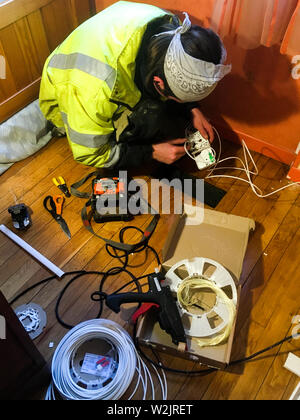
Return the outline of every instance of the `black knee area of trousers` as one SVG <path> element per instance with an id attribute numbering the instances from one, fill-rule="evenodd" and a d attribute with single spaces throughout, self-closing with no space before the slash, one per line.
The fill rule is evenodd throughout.
<path id="1" fill-rule="evenodd" d="M 120 157 L 115 169 L 126 169 L 140 166 L 151 161 L 153 152 L 152 145 L 166 141 L 169 139 L 184 138 L 186 129 L 190 121 L 190 112 L 185 106 L 174 101 L 169 101 L 165 102 L 151 99 L 142 99 L 133 110 L 132 114 L 128 118 L 129 125 L 120 136 L 119 141 L 121 146 Z"/>

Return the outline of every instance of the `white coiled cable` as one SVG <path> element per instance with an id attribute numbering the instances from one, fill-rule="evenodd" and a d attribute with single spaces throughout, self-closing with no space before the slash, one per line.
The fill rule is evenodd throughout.
<path id="1" fill-rule="evenodd" d="M 121 398 L 130 386 L 136 373 L 138 374 L 137 382 L 133 391 L 128 399 L 130 400 L 138 390 L 139 386 L 143 386 L 143 399 L 146 399 L 148 386 L 148 380 L 151 386 L 152 399 L 155 399 L 155 389 L 151 375 L 148 368 L 137 352 L 132 339 L 127 332 L 114 321 L 101 319 L 87 321 L 80 324 L 71 330 L 64 337 L 59 344 L 54 354 L 52 362 L 52 382 L 47 391 L 45 398 L 47 400 L 55 400 L 55 389 L 63 400 L 117 400 Z M 110 343 L 115 349 L 118 354 L 118 367 L 110 383 L 99 389 L 86 389 L 77 384 L 72 376 L 70 368 L 73 356 L 80 346 L 93 339 L 102 339 Z M 163 399 L 167 399 L 167 385 L 165 375 L 161 378 L 157 370 L 155 369 L 161 388 Z"/>
<path id="2" fill-rule="evenodd" d="M 221 159 L 222 147 L 221 139 L 219 134 L 215 127 L 212 127 L 217 136 L 219 143 L 220 149 L 217 157 L 215 150 L 212 148 L 212 152 L 217 162 L 207 168 L 208 173 L 205 177 L 206 179 L 217 178 L 227 178 L 237 180 L 249 184 L 253 192 L 257 197 L 262 198 L 267 198 L 276 194 L 286 189 L 298 185 L 299 187 L 300 182 L 291 182 L 284 186 L 265 195 L 262 190 L 252 181 L 252 175 L 256 176 L 260 174 L 254 160 L 244 140 L 242 140 L 242 144 L 244 157 L 244 162 L 241 158 L 233 156 Z M 231 175 L 221 174 L 217 174 L 215 173 L 220 170 L 235 170 L 240 171 L 245 173 L 247 179 Z M 236 160 L 241 163 L 242 167 L 223 167 L 217 166 L 221 163 L 225 162 L 230 160 Z M 190 143 L 189 141 L 186 141 L 184 145 L 186 153 L 191 159 L 196 160 L 194 154 L 189 151 L 188 147 Z M 186 138 L 188 138 L 191 132 L 191 126 L 189 125 L 186 130 Z M 197 145 L 196 149 L 196 153 L 202 150 Z M 253 170 L 250 170 L 249 163 L 253 165 Z M 249 162 L 248 157 L 251 161 Z"/>

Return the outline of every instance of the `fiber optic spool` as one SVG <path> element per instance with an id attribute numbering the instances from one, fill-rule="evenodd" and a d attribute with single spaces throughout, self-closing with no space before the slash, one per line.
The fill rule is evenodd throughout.
<path id="1" fill-rule="evenodd" d="M 205 279 L 209 289 L 211 284 L 212 289 L 216 287 L 223 291 L 228 298 L 230 302 L 236 306 L 237 302 L 237 289 L 234 280 L 227 270 L 220 263 L 207 258 L 197 257 L 190 260 L 186 259 L 179 262 L 172 266 L 170 270 L 166 273 L 164 284 L 169 286 L 172 292 L 177 295 L 178 291 L 190 280 L 195 279 Z M 177 300 L 177 303 L 182 319 L 186 335 L 192 337 L 211 337 L 223 331 L 229 323 L 230 319 L 230 312 L 226 303 L 218 296 L 215 293 L 213 299 L 204 309 L 197 305 L 193 308 L 184 308 Z M 215 323 L 216 318 L 218 318 L 218 322 Z"/>
<path id="2" fill-rule="evenodd" d="M 38 305 L 34 303 L 22 305 L 15 310 L 16 314 L 26 331 L 29 335 L 31 339 L 37 338 L 42 332 L 45 327 L 47 322 L 47 318 L 46 314 L 42 308 Z"/>

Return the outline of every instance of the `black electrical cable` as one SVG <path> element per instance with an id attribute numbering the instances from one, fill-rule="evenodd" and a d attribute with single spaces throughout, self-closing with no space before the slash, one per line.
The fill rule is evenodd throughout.
<path id="1" fill-rule="evenodd" d="M 73 326 L 68 324 L 63 321 L 59 314 L 59 306 L 62 299 L 65 293 L 71 284 L 73 284 L 74 281 L 81 277 L 85 275 L 96 275 L 101 273 L 94 271 L 90 271 L 92 272 L 88 272 L 80 273 L 76 276 L 69 280 L 69 281 L 60 293 L 56 302 L 55 309 L 55 313 L 57 320 L 64 328 L 68 329 L 72 329 L 74 327 Z"/>
<path id="2" fill-rule="evenodd" d="M 108 271 L 104 272 L 98 271 L 89 271 L 80 273 L 71 279 L 69 281 L 60 293 L 57 300 L 55 308 L 55 312 L 57 320 L 62 326 L 68 329 L 72 329 L 74 326 L 71 325 L 64 322 L 59 314 L 59 306 L 64 295 L 68 289 L 76 280 L 85 275 L 90 275 L 94 274 L 103 276 L 99 284 L 99 290 L 92 293 L 91 297 L 92 301 L 99 303 L 99 310 L 96 319 L 100 318 L 103 310 L 103 304 L 107 295 L 103 290 L 104 285 L 106 281 L 109 277 L 118 275 L 122 273 L 126 273 L 130 276 L 132 280 L 120 288 L 116 291 L 118 292 L 130 284 L 134 282 L 139 293 L 143 292 L 139 283 L 140 280 L 146 277 L 146 275 L 137 278 L 128 270 L 123 266 L 121 267 L 111 267 Z M 159 258 L 157 263 L 160 263 Z M 115 257 L 119 259 L 119 256 Z M 134 251 L 137 252 L 142 252 L 140 251 Z"/>
<path id="3" fill-rule="evenodd" d="M 157 363 L 145 354 L 140 347 L 136 335 L 136 327 L 135 325 L 133 335 L 136 348 L 142 357 L 157 368 L 159 368 L 171 373 L 181 374 L 188 375 L 201 375 L 212 373 L 219 370 L 215 368 L 204 369 L 198 370 L 183 370 L 171 368 L 164 365 L 160 362 Z M 240 364 L 245 363 L 272 349 L 277 347 L 290 340 L 300 338 L 300 334 L 296 334 L 285 338 L 276 343 L 253 354 L 247 357 L 234 361 L 230 362 L 227 366 L 225 370 L 230 367 L 236 365 Z M 154 349 L 149 345 L 150 350 L 154 353 Z"/>
<path id="4" fill-rule="evenodd" d="M 38 282 L 27 288 L 15 297 L 14 298 L 13 300 L 9 302 L 10 305 L 14 304 L 17 300 L 26 294 L 30 291 L 39 286 L 50 281 L 59 278 L 55 275 L 51 276 Z M 67 276 L 67 275 L 79 273 L 87 273 L 83 270 L 78 271 L 66 272 L 60 277 L 61 279 L 63 278 Z"/>
<path id="5" fill-rule="evenodd" d="M 106 244 L 106 250 L 111 257 L 113 258 L 117 258 L 123 265 L 123 267 L 127 267 L 129 263 L 128 261 L 129 259 L 129 255 L 139 253 L 143 251 L 148 248 L 153 248 L 148 245 L 148 241 L 131 252 L 123 251 L 118 250 L 118 252 L 122 252 L 124 253 L 120 255 L 117 253 L 117 249 L 112 246 L 113 245 Z M 143 230 L 135 226 L 126 226 L 121 229 L 119 233 L 119 239 L 120 243 L 125 243 L 124 238 L 125 233 L 129 230 L 135 230 L 139 232 L 143 235 L 145 235 L 144 234 Z M 158 260 L 159 260 L 158 254 L 157 256 Z M 124 262 L 122 259 L 125 258 Z"/>
<path id="6" fill-rule="evenodd" d="M 278 342 L 268 347 L 249 356 L 239 360 L 233 361 L 229 363 L 229 366 L 232 366 L 238 364 L 247 362 L 270 350 L 277 347 L 290 340 L 300 338 L 300 334 L 295 334 L 281 340 Z"/>
<path id="7" fill-rule="evenodd" d="M 160 362 L 156 362 L 154 361 L 143 352 L 139 345 L 138 340 L 136 334 L 136 325 L 134 325 L 133 339 L 134 339 L 135 346 L 137 350 L 141 356 L 143 358 L 153 365 L 157 368 L 164 370 L 164 371 L 177 374 L 192 375 L 206 374 L 211 373 L 217 370 L 213 368 L 205 369 L 197 371 L 182 370 L 168 367 L 164 365 Z M 149 347 L 152 351 L 153 352 L 154 350 L 151 345 Z"/>
<path id="8" fill-rule="evenodd" d="M 91 296 L 92 301 L 99 303 L 99 310 L 96 318 L 100 318 L 103 310 L 103 303 L 107 294 L 102 290 L 107 279 L 111 276 L 115 276 L 123 272 L 127 274 L 131 277 L 131 281 L 124 285 L 115 292 L 116 293 L 128 286 L 130 284 L 134 282 L 139 293 L 142 291 L 139 282 L 143 278 L 148 277 L 149 274 L 136 278 L 127 268 L 129 260 L 129 255 L 136 254 L 148 249 L 153 252 L 159 267 L 161 262 L 157 251 L 146 242 L 138 248 L 131 252 L 124 251 L 121 255 L 117 253 L 117 250 L 111 245 L 106 244 L 106 250 L 112 258 L 118 259 L 118 261 L 123 265 L 110 268 L 107 272 L 99 271 L 91 271 L 81 270 L 69 272 L 65 272 L 60 279 L 72 274 L 76 274 L 76 276 L 71 278 L 59 294 L 55 307 L 55 313 L 57 321 L 66 329 L 72 329 L 73 326 L 65 322 L 61 317 L 59 313 L 59 307 L 64 295 L 71 285 L 78 279 L 88 275 L 96 275 L 103 276 L 99 284 L 99 290 L 93 293 Z M 36 283 L 20 293 L 10 302 L 10 306 L 27 293 L 35 288 L 52 280 L 57 279 L 57 276 L 54 275 Z M 119 241 L 124 244 L 124 235 L 129 229 L 133 229 L 143 234 L 143 232 L 140 228 L 133 226 L 128 226 L 121 229 L 119 236 Z"/>
<path id="9" fill-rule="evenodd" d="M 72 329 L 73 327 L 62 320 L 59 314 L 59 306 L 64 295 L 70 286 L 78 279 L 86 275 L 102 275 L 98 290 L 91 295 L 91 300 L 99 303 L 99 309 L 97 318 L 100 318 L 103 310 L 103 303 L 107 295 L 103 290 L 104 282 L 111 276 L 115 276 L 123 272 L 127 273 L 131 277 L 131 281 L 122 286 L 112 294 L 116 294 L 134 282 L 139 293 L 142 290 L 139 281 L 149 276 L 149 274 L 138 277 L 134 276 L 130 271 L 125 268 L 128 267 L 129 253 L 124 250 L 122 255 L 117 254 L 117 250 L 110 245 L 106 245 L 106 249 L 110 256 L 119 260 L 122 266 L 118 267 L 111 267 L 107 272 L 97 271 L 88 271 L 82 270 L 66 272 L 62 275 L 61 279 L 69 275 L 76 274 L 75 277 L 72 277 L 60 293 L 55 306 L 55 312 L 57 320 L 61 325 L 67 329 Z M 136 334 L 136 323 L 134 326 L 133 337 L 137 350 L 143 358 L 156 367 L 172 373 L 188 375 L 205 375 L 219 370 L 214 368 L 196 370 L 183 370 L 171 368 L 164 365 L 160 362 L 152 347 L 150 348 L 158 362 L 156 362 L 146 355 L 140 348 Z M 245 363 L 274 348 L 279 346 L 292 339 L 300 337 L 300 333 L 285 338 L 270 346 L 245 358 L 230 362 L 226 368 L 239 364 Z M 55 274 L 29 287 L 16 296 L 10 303 L 11 305 L 28 292 L 41 285 L 58 278 Z M 129 254 L 136 254 L 148 249 L 152 251 L 155 256 L 158 266 L 161 265 L 160 259 L 156 250 L 147 243 Z M 120 232 L 120 242 L 123 242 L 125 232 L 129 229 L 134 229 L 142 233 L 142 230 L 133 226 L 123 228 Z"/>

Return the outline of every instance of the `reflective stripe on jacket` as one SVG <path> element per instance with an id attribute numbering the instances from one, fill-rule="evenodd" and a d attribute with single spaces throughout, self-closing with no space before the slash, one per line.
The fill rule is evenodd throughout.
<path id="1" fill-rule="evenodd" d="M 46 61 L 43 72 L 40 91 L 40 108 L 47 119 L 51 121 L 58 127 L 64 127 L 75 159 L 84 164 L 99 167 L 112 167 L 119 159 L 121 147 L 115 142 L 115 129 L 113 123 L 113 117 L 122 112 L 126 106 L 133 108 L 141 98 L 141 94 L 134 82 L 135 72 L 135 61 L 148 23 L 154 19 L 171 14 L 163 10 L 150 5 L 121 1 L 109 7 L 88 20 L 77 28 L 50 56 Z"/>

